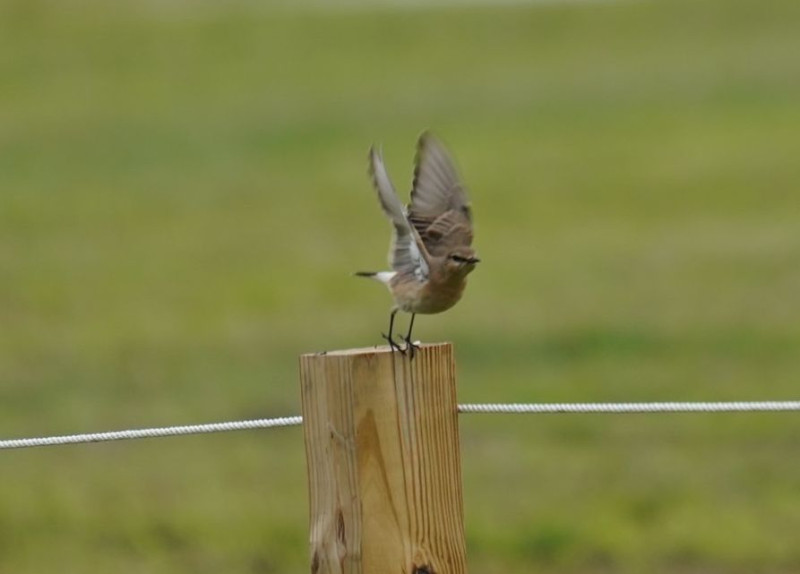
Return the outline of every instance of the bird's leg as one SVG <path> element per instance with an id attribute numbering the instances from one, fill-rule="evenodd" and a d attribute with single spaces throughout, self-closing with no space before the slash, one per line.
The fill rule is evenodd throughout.
<path id="1" fill-rule="evenodd" d="M 382 333 L 382 337 L 386 340 L 392 350 L 398 350 L 401 354 L 405 354 L 405 350 L 400 347 L 393 339 L 393 325 L 394 321 L 398 308 L 394 307 L 390 314 L 390 321 L 389 326 L 388 335 Z"/>
<path id="2" fill-rule="evenodd" d="M 415 352 L 419 347 L 413 343 L 411 337 L 415 316 L 416 314 L 412 313 L 408 332 L 405 338 L 406 346 L 405 350 L 410 352 L 410 357 L 413 359 Z"/>

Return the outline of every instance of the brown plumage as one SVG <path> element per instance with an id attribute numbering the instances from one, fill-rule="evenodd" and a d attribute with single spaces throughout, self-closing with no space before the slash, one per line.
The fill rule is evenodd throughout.
<path id="1" fill-rule="evenodd" d="M 369 172 L 383 209 L 393 224 L 394 228 L 389 256 L 391 271 L 355 273 L 360 276 L 371 277 L 387 285 L 395 301 L 390 316 L 389 332 L 383 336 L 392 347 L 402 351 L 410 350 L 413 356 L 414 345 L 410 339 L 416 313 L 433 314 L 447 310 L 458 302 L 466 285 L 466 277 L 479 261 L 472 247 L 473 233 L 472 217 L 468 198 L 454 165 L 446 150 L 438 140 L 427 132 L 421 135 L 418 142 L 410 204 L 405 209 L 398 199 L 387 173 L 380 153 L 371 147 Z M 407 348 L 402 350 L 392 337 L 393 321 L 398 309 L 412 314 L 408 333 L 405 338 Z"/>

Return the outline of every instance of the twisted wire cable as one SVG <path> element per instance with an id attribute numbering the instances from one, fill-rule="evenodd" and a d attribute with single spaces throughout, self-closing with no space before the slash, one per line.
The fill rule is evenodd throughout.
<path id="1" fill-rule="evenodd" d="M 736 402 L 661 402 L 597 403 L 560 403 L 462 404 L 457 407 L 460 414 L 628 414 L 673 413 L 774 412 L 800 411 L 800 401 L 740 401 Z M 303 424 L 301 415 L 284 417 L 192 425 L 162 427 L 43 437 L 0 440 L 0 450 L 47 446 L 101 442 L 222 432 L 294 426 Z"/>

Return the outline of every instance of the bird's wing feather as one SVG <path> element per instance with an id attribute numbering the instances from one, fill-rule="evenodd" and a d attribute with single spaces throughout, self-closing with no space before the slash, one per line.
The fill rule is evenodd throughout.
<path id="1" fill-rule="evenodd" d="M 382 208 L 394 225 L 394 230 L 389 255 L 389 262 L 392 268 L 399 272 L 411 272 L 420 280 L 426 280 L 429 274 L 429 255 L 417 231 L 409 222 L 405 214 L 403 207 L 396 194 L 387 172 L 380 153 L 371 147 L 370 152 L 369 172 L 377 192 Z"/>
<path id="2" fill-rule="evenodd" d="M 458 245 L 470 245 L 472 241 L 472 216 L 466 191 L 459 178 L 458 173 L 447 151 L 440 142 L 426 131 L 419 139 L 415 164 L 414 181 L 408 213 L 408 219 L 419 234 L 425 246 L 433 256 L 444 255 L 446 250 Z"/>

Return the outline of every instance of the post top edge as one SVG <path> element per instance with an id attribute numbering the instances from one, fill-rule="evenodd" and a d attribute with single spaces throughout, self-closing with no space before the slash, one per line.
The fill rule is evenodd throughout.
<path id="1" fill-rule="evenodd" d="M 377 355 L 386 354 L 394 352 L 388 345 L 376 345 L 376 346 L 356 348 L 306 353 L 302 354 L 301 357 L 338 356 L 367 355 Z M 418 343 L 419 350 L 424 351 L 436 348 L 452 348 L 453 344 L 450 342 L 442 342 L 438 343 Z"/>

